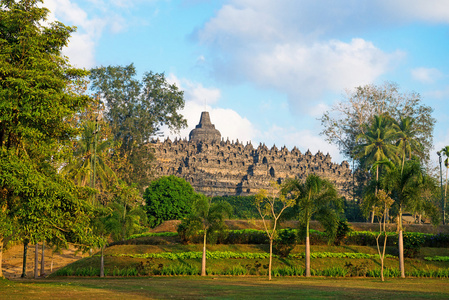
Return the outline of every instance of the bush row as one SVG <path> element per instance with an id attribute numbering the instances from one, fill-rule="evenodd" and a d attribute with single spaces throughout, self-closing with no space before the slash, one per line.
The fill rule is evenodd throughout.
<path id="1" fill-rule="evenodd" d="M 121 254 L 111 255 L 109 256 L 122 257 L 140 258 L 147 259 L 165 259 L 174 260 L 197 259 L 202 259 L 202 252 L 189 251 L 187 252 L 180 252 L 176 253 L 172 252 L 152 253 L 138 254 Z M 269 253 L 236 252 L 228 251 L 206 251 L 206 255 L 207 259 L 264 259 L 269 258 Z M 354 253 L 343 253 L 321 252 L 311 252 L 310 256 L 312 259 L 325 258 L 339 258 L 362 259 L 378 258 L 378 254 Z M 287 258 L 294 259 L 300 259 L 305 257 L 305 253 L 297 253 L 295 254 L 289 254 Z M 387 254 L 386 258 L 398 258 L 395 256 Z M 274 254 L 273 257 L 280 257 Z"/>
<path id="2" fill-rule="evenodd" d="M 424 257 L 425 260 L 430 261 L 436 261 L 449 262 L 449 256 L 435 256 L 433 257 Z"/>
<path id="3" fill-rule="evenodd" d="M 222 244 L 266 244 L 269 242 L 264 230 L 248 229 L 242 230 L 227 230 L 210 241 Z M 436 234 L 429 234 L 414 232 L 403 232 L 404 245 L 423 247 L 440 247 L 442 248 L 449 247 L 449 234 L 442 233 Z M 341 242 L 347 245 L 376 246 L 376 238 L 379 232 L 363 231 L 350 231 L 342 238 Z M 316 230 L 310 230 L 310 243 L 313 245 L 326 245 L 329 241 L 325 232 L 321 232 Z M 296 241 L 299 244 L 304 244 L 304 240 L 300 237 L 304 234 L 296 229 L 282 229 L 278 231 L 279 235 L 283 235 L 283 232 L 293 232 L 298 237 Z M 398 232 L 388 232 L 387 246 L 397 246 Z M 200 232 L 198 235 L 184 242 L 193 243 L 199 243 L 203 240 Z M 383 240 L 383 236 L 380 238 Z"/>
<path id="4" fill-rule="evenodd" d="M 104 270 L 105 276 L 117 276 L 121 277 L 134 276 L 163 275 L 200 275 L 200 268 L 187 264 L 171 264 L 167 266 L 142 263 L 135 267 L 131 267 L 120 269 L 116 267 Z M 380 269 L 368 269 L 363 266 L 354 266 L 349 264 L 344 267 L 333 267 L 322 270 L 317 270 L 311 269 L 311 276 L 342 277 L 380 277 Z M 219 271 L 210 271 L 207 275 L 267 275 L 267 265 L 262 265 L 257 262 L 254 264 L 249 264 L 245 265 L 237 264 Z M 54 274 L 57 276 L 99 276 L 100 272 L 99 268 L 87 267 L 74 269 L 70 267 L 66 267 L 59 270 Z M 415 270 L 406 272 L 406 276 L 411 277 L 449 278 L 449 268 L 440 269 L 433 270 Z M 302 267 L 290 266 L 285 266 L 272 269 L 272 276 L 276 277 L 285 276 L 304 276 L 306 270 Z M 384 268 L 384 277 L 400 277 L 400 271 L 396 268 Z"/>

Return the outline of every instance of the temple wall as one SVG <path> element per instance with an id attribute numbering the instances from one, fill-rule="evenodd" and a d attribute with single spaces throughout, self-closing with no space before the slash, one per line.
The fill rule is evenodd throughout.
<path id="1" fill-rule="evenodd" d="M 255 149 L 251 143 L 244 145 L 238 141 L 234 142 L 227 141 L 213 142 L 193 142 L 185 140 L 174 140 L 166 139 L 165 141 L 153 140 L 151 146 L 155 152 L 156 159 L 154 163 L 156 177 L 171 175 L 175 175 L 189 181 L 196 191 L 209 196 L 238 195 L 254 195 L 261 189 L 267 189 L 271 181 L 276 181 L 280 183 L 287 178 L 305 178 L 309 173 L 314 173 L 328 179 L 336 185 L 341 195 L 348 196 L 352 184 L 350 167 L 346 161 L 340 164 L 333 163 L 329 154 L 325 155 L 319 152 L 314 155 L 309 151 L 303 154 L 295 147 L 290 151 L 285 147 L 278 149 L 275 145 L 270 149 L 266 146 L 261 144 Z"/>

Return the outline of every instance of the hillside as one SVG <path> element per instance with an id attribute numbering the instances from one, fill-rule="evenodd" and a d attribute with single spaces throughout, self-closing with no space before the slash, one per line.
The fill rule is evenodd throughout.
<path id="1" fill-rule="evenodd" d="M 58 253 L 52 253 L 54 252 L 46 248 L 45 257 L 45 267 L 47 275 L 67 265 L 89 256 L 88 253 L 78 253 L 74 247 L 69 248 Z M 3 256 L 3 271 L 6 278 L 15 278 L 20 277 L 22 270 L 23 244 L 16 244 L 5 249 Z M 200 245 L 180 245 L 177 238 L 154 237 L 152 243 L 157 244 L 163 244 L 165 251 L 173 251 L 173 249 L 178 249 L 178 251 L 200 251 Z M 140 245 L 136 246 L 126 245 L 108 247 L 105 253 L 118 253 L 142 252 L 153 251 L 160 252 L 163 246 L 157 245 Z M 263 223 L 259 220 L 228 220 L 226 223 L 230 229 L 263 229 Z M 449 233 L 449 225 L 434 227 L 430 225 L 405 225 L 406 231 L 428 233 Z M 164 232 L 175 232 L 180 221 L 174 220 L 165 222 L 150 231 L 155 233 Z M 30 246 L 28 250 L 27 261 L 27 276 L 32 277 L 34 273 L 34 246 Z M 360 231 L 374 231 L 378 230 L 378 225 L 366 223 L 351 223 L 353 230 Z M 237 249 L 240 251 L 253 252 L 255 248 L 259 251 L 267 251 L 263 245 L 244 245 L 232 248 Z M 296 221 L 289 221 L 281 224 L 284 227 L 294 228 L 298 225 Z M 228 245 L 217 245 L 211 247 L 210 250 L 217 248 L 230 249 Z M 366 251 L 376 254 L 375 249 L 369 248 L 357 249 L 357 251 Z M 318 223 L 312 222 L 311 229 L 321 229 Z M 331 251 L 348 251 L 346 247 L 339 250 L 336 248 Z M 294 251 L 301 252 L 301 246 L 298 246 Z M 440 251 L 438 255 L 449 255 Z M 394 231 L 394 225 L 391 225 L 391 231 Z M 323 250 L 326 246 L 319 246 Z M 39 259 L 41 253 L 39 249 Z M 425 250 L 431 252 L 433 250 Z"/>

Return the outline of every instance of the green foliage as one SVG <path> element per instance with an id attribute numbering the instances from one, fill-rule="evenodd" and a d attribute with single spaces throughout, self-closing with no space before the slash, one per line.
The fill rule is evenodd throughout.
<path id="1" fill-rule="evenodd" d="M 194 202 L 199 196 L 188 182 L 181 178 L 172 175 L 161 177 L 153 181 L 146 190 L 143 197 L 146 203 L 145 209 L 148 216 L 148 222 L 151 227 L 154 227 L 167 220 L 178 220 L 183 218 L 190 214 Z"/>
<path id="2" fill-rule="evenodd" d="M 278 255 L 282 257 L 287 257 L 290 253 L 295 247 L 297 243 L 297 237 L 296 230 L 290 229 L 282 229 L 284 230 L 279 230 L 279 232 L 277 236 L 274 241 L 273 246 L 274 254 Z"/>
<path id="3" fill-rule="evenodd" d="M 234 219 L 256 219 L 261 218 L 257 210 L 254 205 L 255 196 L 216 196 L 212 198 L 212 202 L 224 201 L 228 203 L 232 206 L 233 210 L 232 217 Z"/>
<path id="4" fill-rule="evenodd" d="M 115 200 L 109 205 L 110 213 L 104 220 L 106 228 L 111 234 L 114 241 L 125 241 L 131 234 L 142 232 L 145 228 L 147 216 L 144 210 L 136 204 L 139 198 L 138 191 L 135 189 L 122 182 L 117 185 L 115 193 Z"/>
<path id="5" fill-rule="evenodd" d="M 183 219 L 177 230 L 181 240 L 183 243 L 198 242 L 204 241 L 203 240 L 205 230 L 210 243 L 215 243 L 218 239 L 222 241 L 226 238 L 225 229 L 224 218 L 230 216 L 232 212 L 232 207 L 226 202 L 220 202 L 210 203 L 205 196 L 200 196 L 194 203 L 192 213 Z"/>
<path id="6" fill-rule="evenodd" d="M 147 237 L 158 236 L 169 237 L 176 236 L 179 234 L 176 232 L 167 232 L 151 233 L 147 232 L 147 233 L 134 234 L 128 237 L 127 240 L 140 238 L 143 237 Z"/>
<path id="7" fill-rule="evenodd" d="M 375 115 L 372 121 L 364 126 L 363 132 L 357 136 L 357 142 L 361 142 L 354 149 L 354 156 L 363 160 L 365 164 L 365 168 L 369 169 L 374 163 L 387 159 L 394 161 L 399 162 L 399 158 L 396 156 L 397 148 L 395 144 L 396 132 L 392 126 L 393 122 L 392 118 L 387 114 L 378 114 L 380 115 Z M 376 171 L 376 177 L 378 177 L 378 168 Z"/>
<path id="8" fill-rule="evenodd" d="M 357 145 L 356 138 L 363 132 L 363 128 L 373 121 L 374 117 L 382 114 L 388 112 L 390 117 L 399 125 L 401 122 L 401 117 L 408 116 L 413 123 L 413 127 L 418 129 L 414 134 L 414 138 L 422 147 L 419 152 L 415 150 L 414 154 L 418 155 L 422 158 L 427 159 L 433 144 L 433 129 L 436 121 L 432 116 L 433 109 L 431 107 L 424 105 L 420 95 L 416 93 L 401 93 L 397 84 L 387 82 L 378 86 L 372 84 L 363 86 L 359 86 L 348 92 L 344 100 L 338 103 L 328 111 L 323 114 L 321 121 L 323 128 L 322 134 L 326 136 L 326 140 L 338 146 L 342 154 L 349 158 L 354 158 L 354 149 Z"/>
<path id="9" fill-rule="evenodd" d="M 347 237 L 348 233 L 352 231 L 352 230 L 348 222 L 345 220 L 340 219 L 338 222 L 338 224 L 336 236 L 334 241 L 334 245 L 340 245 L 344 240 Z"/>
<path id="10" fill-rule="evenodd" d="M 181 260 L 192 259 L 202 259 L 202 252 L 189 251 L 187 252 L 171 252 L 155 253 L 133 254 L 120 254 L 115 256 L 131 257 L 133 258 L 156 259 Z M 206 251 L 206 255 L 207 259 L 262 259 L 270 257 L 268 253 L 252 253 L 242 252 L 220 251 Z"/>
<path id="11" fill-rule="evenodd" d="M 174 264 L 176 265 L 171 265 L 162 267 L 159 272 L 160 275 L 198 275 L 200 272 L 199 268 L 191 265 L 179 264 Z"/>
<path id="12" fill-rule="evenodd" d="M 430 261 L 436 261 L 449 262 L 449 256 L 435 256 L 433 257 L 424 257 L 425 260 Z"/>
<path id="13" fill-rule="evenodd" d="M 341 209 L 341 201 L 333 184 L 327 180 L 320 177 L 314 174 L 309 174 L 304 183 L 296 179 L 287 181 L 284 185 L 285 192 L 291 193 L 295 193 L 296 197 L 296 208 L 300 222 L 306 229 L 308 232 L 310 219 L 314 218 L 320 222 L 325 228 L 328 235 L 331 239 L 334 239 L 336 235 L 338 226 L 338 215 Z"/>
<path id="14" fill-rule="evenodd" d="M 83 119 L 84 114 L 81 115 L 80 126 L 82 130 L 81 135 L 74 141 L 73 148 L 73 157 L 63 166 L 62 171 L 63 174 L 74 181 L 77 185 L 84 186 L 89 186 L 97 190 L 100 197 L 102 198 L 100 202 L 104 204 L 108 202 L 104 194 L 117 184 L 117 178 L 115 173 L 111 168 L 111 163 L 109 157 L 112 152 L 113 146 L 113 142 L 107 134 L 108 131 L 107 124 L 101 121 L 100 122 L 91 120 L 94 116 L 90 115 Z"/>
<path id="15" fill-rule="evenodd" d="M 2 229 L 5 224 L 14 224 L 14 240 L 28 240 L 32 243 L 46 240 L 58 246 L 66 246 L 69 241 L 85 248 L 96 243 L 90 224 L 91 207 L 85 201 L 92 191 L 80 188 L 62 177 L 58 172 L 61 164 L 69 157 L 72 139 L 76 136 L 78 130 L 73 124 L 72 119 L 92 101 L 88 96 L 80 95 L 75 88 L 87 73 L 85 70 L 72 68 L 65 57 L 61 53 L 74 29 L 59 22 L 46 23 L 48 10 L 39 6 L 39 1 L 28 0 L 16 1 L 1 0 L 0 5 L 0 177 L 0 210 L 8 215 L 0 220 Z"/>
<path id="16" fill-rule="evenodd" d="M 151 137 L 159 133 L 162 126 L 166 125 L 171 129 L 176 130 L 186 126 L 186 121 L 178 112 L 184 105 L 183 92 L 178 90 L 176 85 L 168 83 L 163 73 L 155 73 L 151 72 L 145 73 L 141 81 L 137 80 L 135 67 L 131 64 L 127 66 L 115 66 L 101 67 L 92 69 L 90 77 L 93 90 L 99 99 L 104 99 L 107 110 L 105 117 L 110 125 L 115 141 L 120 143 L 120 155 L 125 156 L 130 164 L 131 169 L 122 171 L 123 178 L 128 184 L 135 183 L 141 188 L 147 185 L 149 177 L 147 173 L 151 166 L 152 153 L 148 149 L 148 143 Z"/>

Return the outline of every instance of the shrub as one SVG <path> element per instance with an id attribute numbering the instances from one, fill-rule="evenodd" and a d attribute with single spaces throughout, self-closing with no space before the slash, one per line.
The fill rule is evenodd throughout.
<path id="1" fill-rule="evenodd" d="M 334 245 L 340 245 L 345 238 L 346 238 L 348 233 L 352 231 L 352 230 L 349 224 L 346 220 L 339 220 L 338 223 L 337 231 L 335 240 L 334 241 Z"/>
<path id="2" fill-rule="evenodd" d="M 290 229 L 282 229 L 278 231 L 278 234 L 273 244 L 274 249 L 273 253 L 282 257 L 287 257 L 297 244 L 297 237 L 296 230 Z"/>

